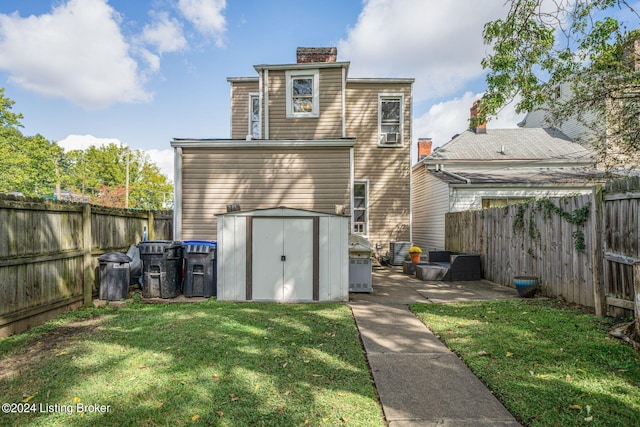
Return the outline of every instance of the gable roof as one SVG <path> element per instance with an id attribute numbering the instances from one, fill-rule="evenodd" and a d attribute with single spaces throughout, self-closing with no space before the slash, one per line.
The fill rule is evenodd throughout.
<path id="1" fill-rule="evenodd" d="M 459 135 L 424 158 L 425 162 L 444 160 L 461 160 L 476 161 L 491 160 L 495 161 L 504 160 L 508 161 L 525 160 L 556 160 L 566 162 L 580 162 L 591 161 L 591 152 L 583 146 L 574 142 L 562 132 L 549 128 L 516 128 L 514 129 L 490 129 L 485 133 L 478 133 L 468 130 Z"/>

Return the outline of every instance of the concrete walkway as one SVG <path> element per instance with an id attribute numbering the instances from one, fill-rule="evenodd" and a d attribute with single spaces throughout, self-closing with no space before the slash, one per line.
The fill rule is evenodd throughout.
<path id="1" fill-rule="evenodd" d="M 386 419 L 390 427 L 443 426 L 449 427 L 496 426 L 521 426 L 514 418 L 458 357 L 454 354 L 420 321 L 408 309 L 408 304 L 517 298 L 517 290 L 500 286 L 487 281 L 461 282 L 424 282 L 402 273 L 398 268 L 376 270 L 374 266 L 373 279 L 373 293 L 350 293 L 350 303 L 365 349 Z"/>

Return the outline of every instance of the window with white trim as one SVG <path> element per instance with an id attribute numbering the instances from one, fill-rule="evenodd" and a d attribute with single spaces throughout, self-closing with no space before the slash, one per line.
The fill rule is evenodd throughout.
<path id="1" fill-rule="evenodd" d="M 402 115 L 403 95 L 379 95 L 378 125 L 379 133 L 379 146 L 403 146 L 402 135 Z"/>
<path id="2" fill-rule="evenodd" d="M 257 139 L 261 139 L 261 132 L 260 109 L 260 103 L 259 94 L 255 93 L 249 93 L 249 117 L 248 134 L 252 136 L 252 138 Z"/>
<path id="3" fill-rule="evenodd" d="M 319 72 L 316 68 L 312 70 L 289 70 L 285 72 L 286 84 L 286 118 L 294 118 L 319 117 L 319 112 L 318 92 L 319 84 Z"/>
<path id="4" fill-rule="evenodd" d="M 368 185 L 367 181 L 355 181 L 353 189 L 353 210 L 352 227 L 355 234 L 368 235 Z"/>

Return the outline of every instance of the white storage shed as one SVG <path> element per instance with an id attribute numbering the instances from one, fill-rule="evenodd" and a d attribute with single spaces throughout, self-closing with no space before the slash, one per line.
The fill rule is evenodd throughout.
<path id="1" fill-rule="evenodd" d="M 217 299 L 227 301 L 264 301 L 287 302 L 345 301 L 349 299 L 348 216 L 282 207 L 238 212 L 231 212 L 217 215 Z"/>

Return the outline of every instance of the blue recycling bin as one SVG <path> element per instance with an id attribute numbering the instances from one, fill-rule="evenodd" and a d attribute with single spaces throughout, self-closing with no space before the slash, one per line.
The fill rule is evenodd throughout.
<path id="1" fill-rule="evenodd" d="M 184 262 L 184 278 L 183 295 L 186 297 L 209 297 L 217 295 L 217 242 L 213 241 L 191 240 L 191 241 L 182 241 Z"/>

